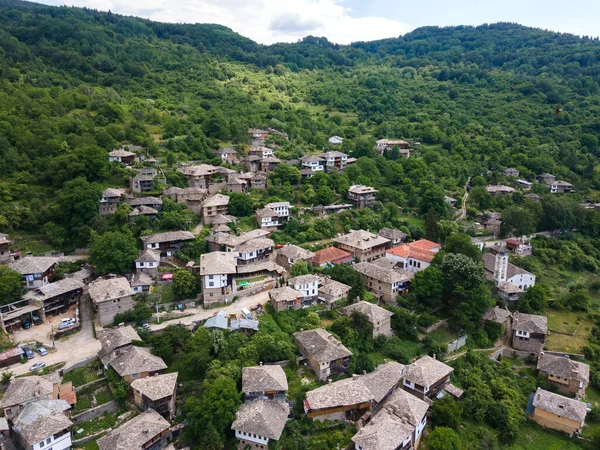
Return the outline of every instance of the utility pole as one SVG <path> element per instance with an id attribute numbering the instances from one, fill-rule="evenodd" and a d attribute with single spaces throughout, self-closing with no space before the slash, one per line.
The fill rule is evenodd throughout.
<path id="1" fill-rule="evenodd" d="M 157 317 L 157 323 L 161 324 L 160 323 L 159 314 L 158 306 L 158 302 L 156 301 L 155 301 L 155 305 Z"/>
<path id="2" fill-rule="evenodd" d="M 52 343 L 52 347 L 55 348 L 55 339 L 54 330 L 54 326 L 52 325 L 51 331 Z"/>

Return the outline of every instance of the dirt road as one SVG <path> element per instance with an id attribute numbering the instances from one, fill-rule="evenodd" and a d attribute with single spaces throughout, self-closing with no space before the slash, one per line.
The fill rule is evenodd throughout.
<path id="1" fill-rule="evenodd" d="M 190 308 L 185 310 L 185 314 L 193 313 L 193 315 L 184 317 L 180 319 L 172 320 L 158 324 L 151 324 L 151 330 L 155 331 L 163 329 L 172 324 L 177 324 L 190 325 L 194 322 L 207 319 L 215 314 L 221 309 L 228 313 L 234 312 L 239 315 L 242 308 L 248 308 L 259 303 L 263 305 L 269 301 L 268 291 L 265 291 L 252 296 L 242 297 L 231 304 L 223 307 L 206 310 L 199 308 Z"/>
<path id="2" fill-rule="evenodd" d="M 80 304 L 81 308 L 80 315 L 82 326 L 81 330 L 77 333 L 64 339 L 55 341 L 55 351 L 49 351 L 48 355 L 42 357 L 38 354 L 32 359 L 23 364 L 17 364 L 7 369 L 17 375 L 27 373 L 33 363 L 41 361 L 45 362 L 47 366 L 62 362 L 66 363 L 65 367 L 69 366 L 93 356 L 100 350 L 100 343 L 94 336 L 92 318 L 92 304 L 88 295 L 84 295 L 81 300 Z M 44 339 L 39 339 L 42 343 L 51 345 L 52 341 L 47 337 Z M 31 337 L 29 337 L 26 341 L 31 341 Z"/>

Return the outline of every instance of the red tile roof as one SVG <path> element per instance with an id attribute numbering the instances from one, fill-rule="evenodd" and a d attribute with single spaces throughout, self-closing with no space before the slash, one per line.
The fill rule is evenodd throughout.
<path id="1" fill-rule="evenodd" d="M 394 247 L 385 252 L 398 257 L 405 258 L 410 257 L 417 260 L 425 262 L 431 262 L 437 253 L 435 252 L 417 247 L 414 246 L 414 243 L 409 243 Z"/>
<path id="2" fill-rule="evenodd" d="M 411 250 L 416 249 L 426 250 L 430 251 L 441 247 L 441 245 L 435 242 L 425 239 L 421 239 L 410 243 Z"/>
<path id="3" fill-rule="evenodd" d="M 332 246 L 315 252 L 314 256 L 312 260 L 313 263 L 319 265 L 327 263 L 337 263 L 349 261 L 353 259 L 352 254 L 346 251 L 340 249 Z"/>

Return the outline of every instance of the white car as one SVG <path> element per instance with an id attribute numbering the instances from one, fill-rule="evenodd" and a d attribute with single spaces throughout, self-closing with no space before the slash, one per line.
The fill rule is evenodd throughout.
<path id="1" fill-rule="evenodd" d="M 45 367 L 47 363 L 43 362 L 37 362 L 30 367 L 30 371 L 33 372 L 37 371 Z"/>

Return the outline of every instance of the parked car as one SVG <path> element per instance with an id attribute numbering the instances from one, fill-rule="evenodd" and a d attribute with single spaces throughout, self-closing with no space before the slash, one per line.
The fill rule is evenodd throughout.
<path id="1" fill-rule="evenodd" d="M 25 354 L 25 356 L 29 361 L 29 359 L 33 359 L 35 355 L 34 354 L 31 350 L 31 349 L 27 347 L 23 347 L 23 350 Z"/>
<path id="2" fill-rule="evenodd" d="M 31 322 L 27 321 L 23 322 L 22 323 L 22 328 L 26 330 L 31 328 Z"/>
<path id="3" fill-rule="evenodd" d="M 30 367 L 30 371 L 35 372 L 33 371 L 37 371 L 45 367 L 46 365 L 46 363 L 41 361 L 34 364 Z"/>
<path id="4" fill-rule="evenodd" d="M 69 323 L 63 323 L 61 322 L 58 326 L 58 330 L 63 330 L 71 327 L 75 324 Z"/>
<path id="5" fill-rule="evenodd" d="M 48 353 L 48 352 L 45 348 L 41 347 L 38 347 L 36 351 L 42 356 L 46 356 Z"/>
<path id="6" fill-rule="evenodd" d="M 32 318 L 34 325 L 41 325 L 43 322 L 39 316 L 33 315 Z"/>
<path id="7" fill-rule="evenodd" d="M 61 324 L 65 324 L 74 325 L 76 321 L 75 320 L 74 318 L 65 318 L 61 319 Z"/>
<path id="8" fill-rule="evenodd" d="M 150 325 L 147 323 L 145 323 L 143 324 L 138 328 L 140 328 L 148 330 L 150 329 Z"/>

